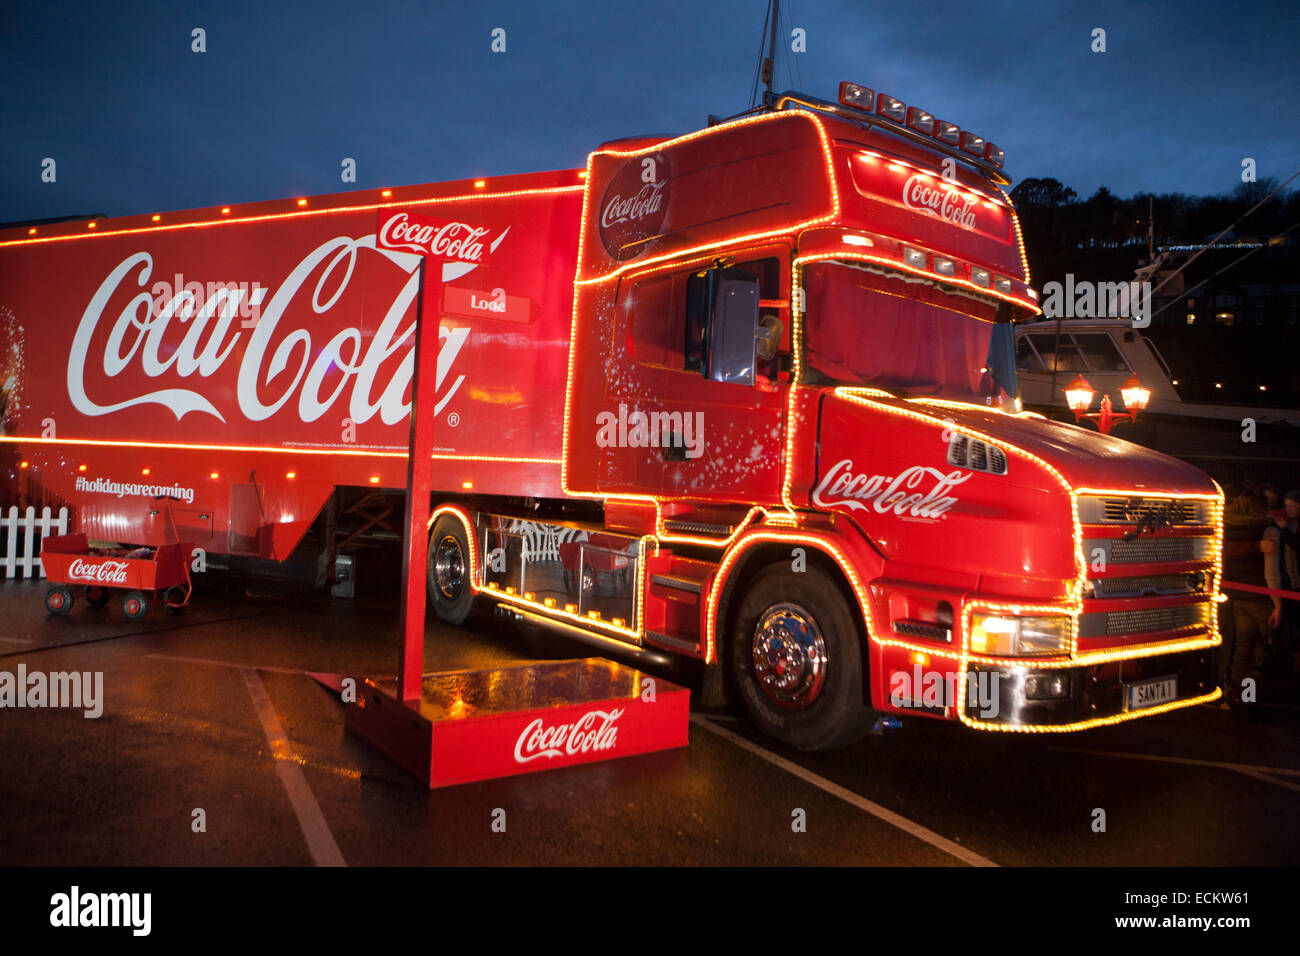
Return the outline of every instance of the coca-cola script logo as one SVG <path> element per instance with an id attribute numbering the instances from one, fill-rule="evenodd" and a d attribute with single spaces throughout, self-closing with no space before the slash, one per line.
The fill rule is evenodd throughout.
<path id="1" fill-rule="evenodd" d="M 456 221 L 442 223 L 420 217 L 413 220 L 407 212 L 401 212 L 390 217 L 378 227 L 378 244 L 379 248 L 402 249 L 445 260 L 442 280 L 447 281 L 460 277 L 485 261 L 485 256 L 494 252 L 509 231 L 509 226 L 485 247 L 484 240 L 490 229 Z"/>
<path id="2" fill-rule="evenodd" d="M 612 750 L 616 744 L 617 729 L 614 724 L 624 711 L 620 708 L 606 712 L 598 710 L 589 711 L 571 724 L 560 724 L 548 727 L 540 717 L 527 724 L 517 740 L 514 748 L 514 759 L 521 764 L 543 757 L 552 758 L 566 755 L 571 756 L 590 752 Z"/>
<path id="3" fill-rule="evenodd" d="M 826 474 L 813 493 L 812 500 L 816 505 L 826 508 L 841 506 L 857 510 L 923 519 L 937 519 L 947 512 L 959 499 L 945 493 L 969 479 L 972 473 L 956 470 L 946 473 L 934 468 L 916 465 L 906 469 L 896 476 L 868 475 L 864 473 L 855 473 L 851 459 L 843 459 L 835 464 Z"/>
<path id="4" fill-rule="evenodd" d="M 73 580 L 91 581 L 103 584 L 126 584 L 128 564 L 124 561 L 105 561 L 97 563 L 88 563 L 77 557 L 68 567 L 68 577 Z"/>
<path id="5" fill-rule="evenodd" d="M 969 230 L 975 229 L 975 210 L 977 197 L 972 194 L 969 198 L 951 186 L 937 182 L 928 174 L 916 173 L 907 179 L 903 188 L 903 202 L 909 208 L 924 211 Z"/>
<path id="6" fill-rule="evenodd" d="M 659 235 L 666 214 L 669 196 L 669 168 L 666 160 L 660 155 L 641 158 L 628 163 L 613 177 L 606 188 L 600 207 L 599 232 L 603 244 L 610 256 L 617 260 L 629 259 L 643 252 L 650 244 L 647 240 Z"/>
<path id="7" fill-rule="evenodd" d="M 170 387 L 135 394 L 89 395 L 86 368 L 99 365 L 110 382 L 131 368 L 127 380 L 167 378 L 200 383 L 231 362 L 239 367 L 234 391 L 238 410 L 247 421 L 265 421 L 294 399 L 300 422 L 313 423 L 338 403 L 358 426 L 378 415 L 386 426 L 408 418 L 411 405 L 404 399 L 411 383 L 414 319 L 405 319 L 419 289 L 418 257 L 380 250 L 409 275 L 371 334 L 351 325 L 338 330 L 326 343 L 314 318 L 328 313 L 350 287 L 361 251 L 375 252 L 374 234 L 356 239 L 342 235 L 322 243 L 295 266 L 271 295 L 251 333 L 236 331 L 240 290 L 221 289 L 202 303 L 184 291 L 160 310 L 147 293 L 123 301 L 133 286 L 147 288 L 154 264 L 153 255 L 143 251 L 127 256 L 103 281 L 88 304 L 73 336 L 65 380 L 72 405 L 83 415 L 100 416 L 152 403 L 171 409 L 178 421 L 193 411 L 222 420 L 237 409 L 219 410 L 205 394 L 192 388 Z M 467 340 L 469 328 L 439 327 L 435 412 L 439 414 L 464 382 L 464 374 L 448 382 L 448 373 Z M 269 383 L 287 371 L 288 385 Z M 124 302 L 115 317 L 109 309 L 110 302 Z M 474 263 L 451 263 L 473 269 Z M 287 311 L 296 317 L 283 323 Z M 92 356 L 92 342 L 101 350 Z"/>

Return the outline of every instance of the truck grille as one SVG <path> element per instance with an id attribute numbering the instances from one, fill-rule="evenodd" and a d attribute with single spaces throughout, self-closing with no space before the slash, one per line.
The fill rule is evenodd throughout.
<path id="1" fill-rule="evenodd" d="M 1080 638 L 1125 635 L 1176 630 L 1204 625 L 1206 621 L 1205 604 L 1194 604 L 1169 607 L 1086 613 L 1079 617 L 1079 634 Z"/>
<path id="2" fill-rule="evenodd" d="M 1185 499 L 1144 497 L 1135 494 L 1131 497 L 1120 497 L 1084 496 L 1079 501 L 1080 519 L 1083 524 L 1126 524 L 1135 526 L 1141 518 L 1163 515 L 1172 525 L 1208 525 L 1213 517 L 1210 502 L 1202 499 Z"/>
<path id="3" fill-rule="evenodd" d="M 1190 572 L 1186 573 L 1107 578 L 1097 579 L 1090 581 L 1094 597 L 1100 599 L 1151 596 L 1161 596 L 1203 593 L 1208 583 L 1208 576 L 1203 572 Z"/>
<path id="4" fill-rule="evenodd" d="M 1085 555 L 1090 561 L 1096 556 L 1092 553 L 1099 548 L 1108 561 L 1116 563 L 1142 563 L 1199 560 L 1207 555 L 1198 552 L 1205 550 L 1198 543 L 1206 539 L 1185 537 L 1171 538 L 1142 538 L 1132 541 L 1124 541 L 1120 539 L 1088 539 Z"/>

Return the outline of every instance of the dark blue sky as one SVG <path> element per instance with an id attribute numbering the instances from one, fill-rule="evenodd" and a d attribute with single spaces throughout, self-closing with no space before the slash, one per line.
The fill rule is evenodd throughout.
<path id="1" fill-rule="evenodd" d="M 0 37 L 0 221 L 82 213 L 124 214 L 582 165 L 587 152 L 604 139 L 644 133 L 682 133 L 747 107 L 766 0 L 619 2 L 394 2 L 31 3 L 3 0 Z M 782 9 L 807 33 L 807 52 L 796 57 L 803 83 L 787 80 L 791 56 L 781 58 L 777 84 L 833 99 L 842 78 L 866 83 L 993 140 L 1004 148 L 1012 177 L 1055 176 L 1085 197 L 1104 184 L 1120 196 L 1142 191 L 1228 192 L 1239 182 L 1242 157 L 1255 158 L 1259 176 L 1287 177 L 1299 167 L 1300 6 L 1294 3 L 1096 2 L 990 4 L 787 0 Z M 339 181 L 343 157 L 358 161 L 355 187 Z M 1107 30 L 1107 53 L 1089 52 L 1093 27 Z M 190 30 L 207 30 L 207 53 L 191 53 Z M 489 52 L 494 27 L 507 30 L 507 53 Z M 57 161 L 57 183 L 41 183 L 41 160 Z"/>

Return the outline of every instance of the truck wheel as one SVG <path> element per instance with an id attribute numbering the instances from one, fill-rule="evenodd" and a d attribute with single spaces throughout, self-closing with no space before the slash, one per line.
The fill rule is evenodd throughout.
<path id="1" fill-rule="evenodd" d="M 735 614 L 727 649 L 729 666 L 750 719 L 759 730 L 800 750 L 811 751 L 845 746 L 861 738 L 869 728 L 872 711 L 864 702 L 860 639 L 853 612 L 834 581 L 814 566 L 797 573 L 777 564 L 759 573 L 752 581 Z"/>
<path id="2" fill-rule="evenodd" d="M 74 599 L 70 589 L 60 583 L 51 587 L 47 591 L 45 597 L 45 605 L 49 613 L 53 615 L 64 615 L 69 612 L 73 604 Z"/>
<path id="3" fill-rule="evenodd" d="M 87 587 L 85 591 L 85 597 L 88 605 L 95 608 L 100 608 L 106 606 L 109 600 L 109 595 L 106 589 L 102 587 L 95 586 L 91 587 Z"/>
<path id="4" fill-rule="evenodd" d="M 145 616 L 147 609 L 147 600 L 141 592 L 132 590 L 123 597 L 122 604 L 124 615 L 131 621 L 139 620 Z"/>
<path id="5" fill-rule="evenodd" d="M 474 599 L 470 578 L 469 549 L 463 525 L 453 515 L 443 515 L 436 521 L 429 543 L 428 574 L 428 590 L 435 614 L 442 621 L 454 625 L 462 624 L 471 611 Z"/>

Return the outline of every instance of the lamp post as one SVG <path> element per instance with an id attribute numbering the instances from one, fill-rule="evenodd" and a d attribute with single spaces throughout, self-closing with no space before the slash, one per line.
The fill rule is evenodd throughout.
<path id="1" fill-rule="evenodd" d="M 1095 421 L 1101 434 L 1108 434 L 1113 425 L 1121 421 L 1135 421 L 1139 413 L 1147 408 L 1152 392 L 1141 385 L 1136 376 L 1131 376 L 1120 389 L 1121 399 L 1126 410 L 1122 412 L 1113 412 L 1110 394 L 1103 395 L 1098 413 L 1088 412 L 1095 394 L 1090 384 L 1079 374 L 1064 390 L 1068 407 L 1075 415 L 1077 423 L 1089 419 Z"/>

